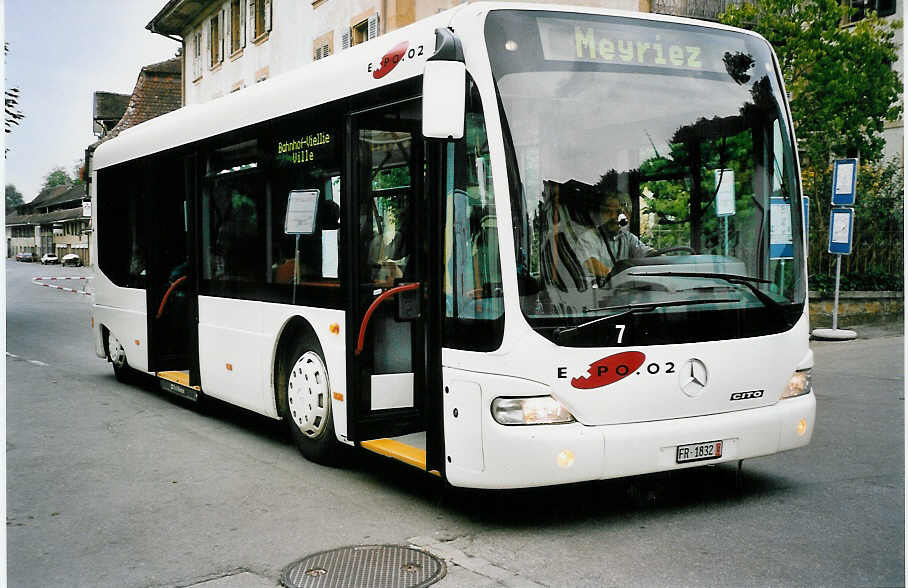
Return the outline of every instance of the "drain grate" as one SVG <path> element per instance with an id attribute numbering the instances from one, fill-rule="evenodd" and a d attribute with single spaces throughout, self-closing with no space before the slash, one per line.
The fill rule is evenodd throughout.
<path id="1" fill-rule="evenodd" d="M 395 545 L 365 545 L 339 548 L 310 555 L 288 566 L 281 576 L 282 585 L 292 588 L 419 588 L 428 586 L 440 580 L 446 573 L 445 565 L 440 559 L 424 551 L 410 547 Z"/>

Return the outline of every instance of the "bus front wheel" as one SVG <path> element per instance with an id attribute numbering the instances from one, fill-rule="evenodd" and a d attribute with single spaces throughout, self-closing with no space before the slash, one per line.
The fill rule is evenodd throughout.
<path id="1" fill-rule="evenodd" d="M 122 345 L 114 335 L 108 334 L 108 355 L 112 365 L 115 377 L 120 383 L 132 383 L 132 369 L 128 366 L 125 350 Z"/>
<path id="2" fill-rule="evenodd" d="M 319 353 L 302 345 L 298 345 L 289 356 L 285 375 L 284 392 L 281 396 L 283 413 L 292 437 L 300 452 L 311 461 L 325 465 L 337 465 L 341 459 L 341 446 L 336 438 L 333 422 L 330 389 L 326 366 Z"/>

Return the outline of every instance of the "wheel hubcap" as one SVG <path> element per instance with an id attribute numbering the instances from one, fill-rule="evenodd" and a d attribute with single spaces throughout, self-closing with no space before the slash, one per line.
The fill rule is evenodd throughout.
<path id="1" fill-rule="evenodd" d="M 287 391 L 288 397 L 289 415 L 301 433 L 310 438 L 316 438 L 326 429 L 330 407 L 330 398 L 326 370 L 321 359 L 316 353 L 309 351 L 304 354 L 297 360 L 292 369 L 289 377 Z"/>
<path id="2" fill-rule="evenodd" d="M 115 367 L 120 368 L 124 367 L 126 363 L 126 356 L 125 351 L 121 344 L 115 337 L 111 336 L 109 342 L 109 348 L 111 360 Z"/>

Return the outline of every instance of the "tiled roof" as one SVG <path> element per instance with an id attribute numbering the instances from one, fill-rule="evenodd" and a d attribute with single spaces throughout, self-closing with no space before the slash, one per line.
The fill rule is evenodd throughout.
<path id="1" fill-rule="evenodd" d="M 93 116 L 94 120 L 111 120 L 118 121 L 123 115 L 129 103 L 130 97 L 128 94 L 122 94 L 99 91 L 94 93 L 94 109 Z"/>
<path id="2" fill-rule="evenodd" d="M 176 57 L 172 59 L 143 67 L 139 75 L 129 103 L 123 116 L 120 121 L 102 140 L 106 140 L 117 135 L 123 130 L 181 107 L 182 103 L 182 57 Z"/>
<path id="3" fill-rule="evenodd" d="M 29 208 L 51 206 L 69 201 L 80 201 L 86 198 L 85 184 L 73 184 L 57 186 L 43 190 L 37 197 L 27 204 Z"/>
<path id="4" fill-rule="evenodd" d="M 18 215 L 20 214 L 12 214 L 6 215 L 5 222 L 6 226 L 21 225 L 39 225 L 83 218 L 83 210 L 81 206 L 78 208 L 73 208 L 60 210 L 47 213 Z"/>

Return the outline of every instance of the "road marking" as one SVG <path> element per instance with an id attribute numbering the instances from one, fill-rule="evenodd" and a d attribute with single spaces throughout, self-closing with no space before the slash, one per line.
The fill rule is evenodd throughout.
<path id="1" fill-rule="evenodd" d="M 34 360 L 25 358 L 11 353 L 10 352 L 6 352 L 7 357 L 15 360 L 24 361 L 31 364 L 43 367 L 47 367 L 49 364 L 38 360 Z"/>

